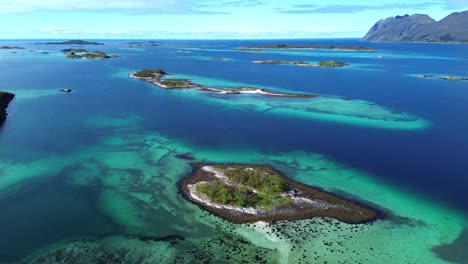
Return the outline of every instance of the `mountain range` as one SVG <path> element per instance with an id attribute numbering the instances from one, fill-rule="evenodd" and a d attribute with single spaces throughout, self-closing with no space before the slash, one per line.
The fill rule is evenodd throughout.
<path id="1" fill-rule="evenodd" d="M 468 11 L 464 11 L 462 12 L 456 12 L 451 14 L 439 21 L 437 21 L 427 15 L 421 14 L 408 15 L 392 17 L 380 20 L 376 23 L 362 39 L 366 41 L 387 42 L 419 42 L 468 43 Z"/>

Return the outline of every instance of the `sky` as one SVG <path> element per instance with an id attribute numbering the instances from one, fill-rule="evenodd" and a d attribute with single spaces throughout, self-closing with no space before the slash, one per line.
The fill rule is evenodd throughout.
<path id="1" fill-rule="evenodd" d="M 90 39 L 217 39 L 302 38 L 358 38 L 363 36 L 376 21 L 383 18 L 399 15 L 420 13 L 429 15 L 438 21 L 452 12 L 468 10 L 468 0 L 362 0 L 358 1 L 342 0 L 313 1 L 307 0 L 136 0 L 0 0 L 0 39 L 69 39 L 73 38 Z"/>

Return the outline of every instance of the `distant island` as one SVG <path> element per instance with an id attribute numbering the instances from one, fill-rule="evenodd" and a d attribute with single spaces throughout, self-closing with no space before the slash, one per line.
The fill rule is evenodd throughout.
<path id="1" fill-rule="evenodd" d="M 59 42 L 55 42 L 37 43 L 38 44 L 55 45 L 105 45 L 102 43 L 89 41 L 77 40 L 71 40 L 67 41 Z"/>
<path id="2" fill-rule="evenodd" d="M 100 51 L 96 51 L 90 52 L 88 50 L 84 49 L 63 49 L 62 52 L 66 54 L 66 58 L 75 59 L 107 59 L 116 58 L 120 57 L 116 55 L 108 55 L 104 52 Z"/>
<path id="3" fill-rule="evenodd" d="M 232 60 L 233 59 L 227 58 L 217 57 L 213 57 L 212 60 L 224 62 L 231 62 Z"/>
<path id="4" fill-rule="evenodd" d="M 22 47 L 14 46 L 1 46 L 0 49 L 7 49 L 9 50 L 14 49 L 18 49 L 22 50 L 26 48 Z"/>
<path id="5" fill-rule="evenodd" d="M 408 15 L 392 17 L 380 20 L 376 23 L 362 39 L 366 41 L 387 42 L 421 42 L 456 43 L 468 43 L 468 11 L 456 12 L 451 14 L 439 21 L 437 21 L 427 15 L 422 14 Z"/>
<path id="6" fill-rule="evenodd" d="M 439 79 L 449 81 L 468 81 L 468 77 L 464 77 L 451 75 L 446 76 L 431 74 L 418 74 L 420 75 L 416 75 L 416 77 L 426 79 Z"/>
<path id="7" fill-rule="evenodd" d="M 331 68 L 348 66 L 349 64 L 342 62 L 332 61 L 334 60 L 320 61 L 319 63 L 313 64 L 307 62 L 301 61 L 294 61 L 274 60 L 259 60 L 255 61 L 252 61 L 252 63 L 257 64 L 266 64 L 287 65 L 292 65 L 304 67 L 322 67 Z"/>
<path id="8" fill-rule="evenodd" d="M 322 45 L 310 44 L 306 45 L 288 44 L 265 44 L 263 45 L 255 45 L 242 47 L 238 50 L 243 51 L 261 51 L 264 49 L 321 49 L 332 50 L 355 51 L 376 51 L 374 50 L 376 49 L 372 48 L 357 46 L 344 46 L 326 45 Z"/>
<path id="9" fill-rule="evenodd" d="M 15 95 L 11 93 L 5 92 L 0 91 L 0 126 L 6 118 L 7 114 L 6 110 L 9 104 L 13 99 Z"/>
<path id="10" fill-rule="evenodd" d="M 123 44 L 126 46 L 131 47 L 138 47 L 151 46 L 155 46 L 153 47 L 159 46 L 159 43 L 155 41 L 137 41 L 133 42 L 129 42 Z"/>
<path id="11" fill-rule="evenodd" d="M 271 91 L 264 89 L 258 88 L 244 87 L 227 89 L 217 88 L 211 88 L 200 85 L 186 79 L 163 79 L 168 74 L 162 69 L 145 69 L 131 74 L 130 73 L 129 77 L 133 78 L 150 83 L 158 87 L 165 89 L 196 89 L 201 91 L 222 94 L 234 95 L 235 94 L 256 94 L 264 96 L 275 97 L 302 98 L 313 98 L 318 97 L 317 95 L 307 94 L 280 93 Z"/>
<path id="12" fill-rule="evenodd" d="M 369 222 L 375 220 L 381 214 L 375 210 L 352 201 L 344 199 L 330 193 L 295 182 L 284 177 L 272 168 L 268 166 L 244 165 L 223 165 L 195 164 L 195 173 L 180 182 L 181 190 L 185 198 L 206 210 L 218 216 L 235 223 L 250 223 L 260 221 L 269 222 L 283 220 L 298 220 L 316 217 L 331 217 L 343 222 L 356 224 Z"/>

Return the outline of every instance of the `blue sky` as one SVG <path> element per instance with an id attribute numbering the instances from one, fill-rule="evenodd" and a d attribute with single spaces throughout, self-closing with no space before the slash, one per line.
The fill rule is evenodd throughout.
<path id="1" fill-rule="evenodd" d="M 118 39 L 129 38 L 153 38 L 157 39 L 168 38 L 200 39 L 207 38 L 321 38 L 344 37 L 361 37 L 379 19 L 391 16 L 418 13 L 425 13 L 438 20 L 455 11 L 468 10 L 468 0 L 426 0 L 416 1 L 362 0 L 358 1 L 340 0 L 317 1 L 303 0 L 290 1 L 282 0 L 113 0 L 68 0 L 0 0 L 0 39 L 73 38 L 97 39 L 114 38 Z"/>

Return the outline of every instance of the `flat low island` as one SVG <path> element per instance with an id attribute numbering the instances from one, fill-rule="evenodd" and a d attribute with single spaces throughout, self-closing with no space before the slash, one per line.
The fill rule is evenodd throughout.
<path id="1" fill-rule="evenodd" d="M 298 220 L 316 217 L 331 217 L 343 222 L 356 224 L 370 222 L 378 218 L 379 212 L 357 203 L 334 195 L 290 180 L 284 177 L 272 168 L 268 166 L 240 165 L 224 165 L 194 164 L 195 172 L 189 177 L 181 181 L 181 190 L 185 198 L 217 216 L 235 223 L 251 223 L 261 221 L 269 222 L 283 220 Z"/>
<path id="2" fill-rule="evenodd" d="M 301 61 L 295 61 L 275 60 L 255 60 L 257 61 L 252 61 L 252 63 L 257 64 L 262 64 L 283 65 L 291 65 L 305 67 L 315 67 L 334 68 L 348 66 L 349 64 L 332 60 L 328 60 L 322 61 L 319 62 L 314 64 L 312 63 Z"/>
<path id="3" fill-rule="evenodd" d="M 241 94 L 256 94 L 264 96 L 273 97 L 302 98 L 314 98 L 319 96 L 310 94 L 282 93 L 273 91 L 261 88 L 244 87 L 224 89 L 225 88 L 220 88 L 206 87 L 202 85 L 194 83 L 190 80 L 186 79 L 169 79 L 164 77 L 169 74 L 162 69 L 144 69 L 137 72 L 130 74 L 129 77 L 150 83 L 160 88 L 167 89 L 196 89 L 205 92 L 209 92 L 213 93 L 230 95 Z"/>
<path id="4" fill-rule="evenodd" d="M 262 45 L 256 45 L 241 47 L 240 50 L 243 51 L 258 51 L 264 49 L 315 49 L 330 50 L 353 51 L 375 51 L 375 49 L 373 48 L 364 47 L 360 46 L 345 46 L 325 45 L 309 44 L 305 45 L 291 44 L 266 44 Z"/>

